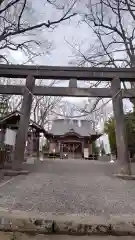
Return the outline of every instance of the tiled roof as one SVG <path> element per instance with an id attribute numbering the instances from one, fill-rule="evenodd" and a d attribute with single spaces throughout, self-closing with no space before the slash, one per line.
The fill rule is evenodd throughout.
<path id="1" fill-rule="evenodd" d="M 16 119 L 18 119 L 20 120 L 21 112 L 17 110 L 14 111 L 8 114 L 1 119 L 0 120 L 0 126 L 7 123 L 8 119 L 10 122 L 10 119 L 15 119 L 14 122 L 15 120 L 15 124 L 16 123 Z M 37 129 L 42 132 L 48 134 L 48 132 L 46 132 L 44 128 L 37 123 L 30 119 L 29 124 L 29 126 L 33 126 L 32 127 Z"/>
<path id="2" fill-rule="evenodd" d="M 92 129 L 92 125 L 90 121 L 84 120 L 79 120 L 81 121 L 69 119 L 58 119 L 53 121 L 52 128 L 49 132 L 50 133 L 54 135 L 64 135 L 69 132 L 71 131 L 74 132 L 79 135 L 83 137 L 86 136 L 94 135 L 98 134 L 97 132 Z"/>

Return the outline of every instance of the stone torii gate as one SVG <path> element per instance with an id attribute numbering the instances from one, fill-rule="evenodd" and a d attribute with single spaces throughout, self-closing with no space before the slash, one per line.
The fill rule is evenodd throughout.
<path id="1" fill-rule="evenodd" d="M 121 89 L 121 81 L 126 81 L 135 82 L 135 73 L 134 68 L 93 68 L 77 67 L 42 66 L 20 65 L 10 65 L 2 64 L 0 67 L 0 77 L 13 78 L 26 78 L 26 82 L 25 86 L 19 85 L 0 85 L 0 94 L 23 95 L 23 100 L 21 109 L 22 115 L 20 120 L 20 124 L 16 138 L 15 152 L 14 157 L 13 165 L 13 169 L 19 169 L 24 158 L 25 143 L 26 141 L 31 109 L 32 101 L 32 95 L 59 96 L 89 97 L 95 97 L 112 98 L 115 121 L 116 121 L 116 137 L 118 158 L 120 165 L 121 169 L 120 171 L 125 174 L 130 174 L 129 159 L 127 142 L 124 119 L 123 107 L 122 98 L 131 98 L 135 97 L 135 93 L 134 89 Z M 53 87 L 35 86 L 35 79 L 51 79 L 66 80 L 70 80 L 69 87 Z M 97 81 L 111 81 L 111 88 L 77 88 L 77 80 Z"/>

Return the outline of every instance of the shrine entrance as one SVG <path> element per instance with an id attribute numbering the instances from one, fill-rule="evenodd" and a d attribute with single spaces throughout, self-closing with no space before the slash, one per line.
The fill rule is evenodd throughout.
<path id="1" fill-rule="evenodd" d="M 17 95 L 23 95 L 23 99 L 21 109 L 21 116 L 17 133 L 15 147 L 14 152 L 14 156 L 13 169 L 20 169 L 22 164 L 24 160 L 24 155 L 31 110 L 32 105 L 33 95 L 44 96 L 88 97 L 101 98 L 111 98 L 112 100 L 114 113 L 116 134 L 117 152 L 120 168 L 120 172 L 123 174 L 131 174 L 130 164 L 129 157 L 127 139 L 125 127 L 125 119 L 123 111 L 123 105 L 122 98 L 135 98 L 135 92 L 133 88 L 125 89 L 121 89 L 121 83 L 126 81 L 131 82 L 135 82 L 135 73 L 134 68 L 125 68 L 91 67 L 78 67 L 52 66 L 22 65 L 0 64 L 0 77 L 9 78 L 19 78 L 19 82 L 21 78 L 26 78 L 26 82 L 25 85 L 0 85 L 0 94 Z M 47 82 L 49 79 L 62 80 L 69 80 L 69 87 L 60 87 L 56 86 L 52 87 L 44 86 L 38 86 L 34 83 L 36 79 L 46 79 Z M 98 87 L 81 88 L 77 86 L 77 81 L 98 81 L 102 82 L 106 81 L 110 82 L 110 86 L 107 88 L 96 88 Z"/>
<path id="2" fill-rule="evenodd" d="M 75 159 L 80 158 L 78 159 L 82 158 L 82 143 L 80 142 L 63 142 L 62 144 L 61 142 L 60 149 L 61 156 L 64 156 L 61 158 Z"/>

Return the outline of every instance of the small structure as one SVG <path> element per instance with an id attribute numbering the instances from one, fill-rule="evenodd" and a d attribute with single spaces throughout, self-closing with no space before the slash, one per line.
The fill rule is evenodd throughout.
<path id="1" fill-rule="evenodd" d="M 19 123 L 21 114 L 19 111 L 15 111 L 11 113 L 10 113 L 4 117 L 0 120 L 0 140 L 1 146 L 6 144 L 5 148 L 7 152 L 11 153 L 14 148 L 15 138 L 15 136 L 19 126 Z M 25 150 L 26 155 L 34 155 L 38 156 L 39 154 L 39 142 L 40 134 L 42 133 L 46 136 L 47 136 L 47 132 L 45 131 L 43 127 L 42 127 L 36 123 L 34 121 L 30 120 L 29 125 L 27 141 L 26 146 L 26 152 Z M 8 158 L 10 158 L 11 154 L 8 154 Z M 9 159 L 8 159 L 9 161 L 11 160 Z M 8 138 L 7 136 L 8 134 Z M 1 149 L 2 151 L 2 148 Z"/>
<path id="2" fill-rule="evenodd" d="M 63 119 L 58 119 L 53 121 L 52 128 L 49 133 L 49 153 L 51 154 L 55 153 L 60 155 L 61 158 L 67 157 L 70 158 L 80 158 L 84 157 L 85 158 L 89 158 L 89 156 L 93 154 L 92 146 L 92 142 L 99 138 L 102 134 L 97 133 L 92 127 L 91 121 L 83 120 Z"/>

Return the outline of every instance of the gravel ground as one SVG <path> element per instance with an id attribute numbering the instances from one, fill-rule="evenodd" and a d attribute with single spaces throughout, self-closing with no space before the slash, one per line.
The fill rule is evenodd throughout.
<path id="1" fill-rule="evenodd" d="M 117 165 L 115 164 L 101 162 L 74 160 L 47 160 L 37 166 L 35 170 L 35 165 L 29 164 L 28 168 L 32 171 L 28 176 L 18 176 L 11 179 L 11 181 L 4 185 L 0 186 L 0 206 L 5 208 L 39 212 L 54 212 L 55 214 L 74 213 L 82 214 L 81 213 L 100 215 L 119 214 L 135 214 L 135 182 L 118 179 L 112 176 L 112 173 L 116 171 Z"/>

